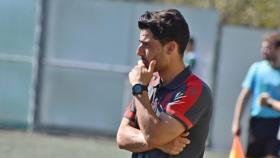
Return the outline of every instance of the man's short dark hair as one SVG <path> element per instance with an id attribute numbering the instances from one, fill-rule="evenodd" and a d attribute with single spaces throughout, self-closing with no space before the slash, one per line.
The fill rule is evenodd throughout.
<path id="1" fill-rule="evenodd" d="M 161 44 L 166 44 L 167 42 L 174 41 L 178 44 L 179 48 L 179 52 L 182 57 L 183 57 L 184 51 L 188 42 L 190 37 L 189 28 L 187 23 L 182 15 L 178 10 L 174 9 L 165 9 L 167 10 L 155 11 L 147 11 L 140 17 L 138 21 L 138 25 L 139 29 L 143 30 L 144 29 L 148 29 L 152 32 L 155 39 L 159 40 Z"/>
<path id="2" fill-rule="evenodd" d="M 276 48 L 280 48 L 280 32 L 276 32 L 278 33 L 278 35 L 275 40 L 275 46 Z"/>
<path id="3" fill-rule="evenodd" d="M 272 43 L 275 48 L 279 48 L 280 46 L 280 32 L 273 32 L 266 34 L 263 39 L 263 41 L 267 41 Z"/>

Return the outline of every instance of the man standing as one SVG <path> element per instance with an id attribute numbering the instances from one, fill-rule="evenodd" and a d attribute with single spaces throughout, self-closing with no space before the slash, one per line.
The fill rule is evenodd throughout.
<path id="1" fill-rule="evenodd" d="M 189 32 L 188 25 L 179 11 L 175 9 L 169 9 L 158 11 L 147 11 L 138 19 L 138 25 L 140 32 L 139 46 L 137 50 L 137 55 L 142 58 L 129 74 L 129 80 L 132 86 L 132 91 L 133 97 L 121 122 L 117 135 L 117 143 L 120 148 L 133 152 L 132 158 L 187 158 L 202 158 L 205 150 L 205 142 L 208 134 L 210 121 L 212 112 L 212 99 L 210 91 L 206 84 L 196 77 L 191 71 L 189 67 L 185 67 L 183 60 L 183 56 L 186 45 L 189 39 Z"/>
<path id="2" fill-rule="evenodd" d="M 267 158 L 280 158 L 280 151 L 279 153 L 280 146 L 280 142 L 277 138 L 277 134 L 279 129 L 280 121 L 280 112 L 277 112 L 275 103 L 266 95 L 264 93 L 268 93 L 272 98 L 276 100 L 280 100 L 280 33 L 273 33 L 266 36 L 263 40 L 261 46 L 261 55 L 264 60 L 259 62 L 254 63 L 250 68 L 244 81 L 243 80 L 242 88 L 237 101 L 233 120 L 232 131 L 234 135 L 240 135 L 240 120 L 245 106 L 250 96 L 252 95 L 252 102 L 250 123 L 249 132 L 249 136 L 246 156 L 252 158 L 266 157 Z M 265 106 L 261 106 L 261 104 L 272 104 Z M 271 108 L 272 105 L 275 108 Z"/>

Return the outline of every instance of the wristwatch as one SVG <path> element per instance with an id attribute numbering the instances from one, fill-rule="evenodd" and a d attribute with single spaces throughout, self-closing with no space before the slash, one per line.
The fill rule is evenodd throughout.
<path id="1" fill-rule="evenodd" d="M 270 99 L 267 99 L 267 107 L 272 108 L 273 108 L 272 103 L 273 103 L 273 99 L 272 98 L 268 98 Z"/>
<path id="2" fill-rule="evenodd" d="M 132 90 L 132 94 L 135 95 L 142 94 L 144 90 L 145 91 L 148 91 L 148 86 L 140 84 L 135 84 L 134 86 L 133 84 Z"/>

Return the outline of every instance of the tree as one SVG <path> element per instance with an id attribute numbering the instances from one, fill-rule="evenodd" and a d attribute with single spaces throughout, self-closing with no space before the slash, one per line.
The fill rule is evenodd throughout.
<path id="1" fill-rule="evenodd" d="M 221 24 L 239 25 L 243 25 L 257 27 L 272 29 L 280 29 L 280 14 L 279 10 L 280 6 L 280 0 L 154 0 L 152 1 L 179 4 L 183 4 L 199 8 L 215 9 L 219 11 L 220 15 Z"/>

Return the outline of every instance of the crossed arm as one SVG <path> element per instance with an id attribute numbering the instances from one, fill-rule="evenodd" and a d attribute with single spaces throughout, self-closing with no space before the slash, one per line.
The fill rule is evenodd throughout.
<path id="1" fill-rule="evenodd" d="M 165 113 L 162 113 L 158 116 L 156 115 L 151 106 L 147 90 L 142 93 L 135 96 L 134 97 L 136 109 L 136 113 L 139 126 L 140 129 L 137 129 L 129 125 L 129 120 L 125 118 L 122 121 L 117 134 L 117 143 L 120 148 L 128 150 L 134 152 L 141 152 L 150 150 L 156 148 L 158 148 L 170 154 L 177 154 L 182 151 L 185 146 L 189 141 L 183 133 L 186 131 L 185 127 L 177 120 Z M 148 85 L 151 80 L 154 70 L 156 63 L 155 59 L 150 62 L 148 69 L 144 64 L 143 61 L 139 61 L 137 65 L 133 68 L 129 74 L 129 80 L 132 86 L 138 83 L 145 85 Z M 170 152 L 170 145 L 172 150 L 175 148 L 176 152 Z"/>
<path id="2" fill-rule="evenodd" d="M 134 97 L 135 101 L 136 108 L 138 121 L 140 129 L 137 129 L 132 126 L 127 118 L 123 118 L 120 125 L 117 135 L 117 143 L 120 148 L 128 150 L 132 152 L 141 152 L 146 151 L 157 148 L 161 149 L 161 150 L 170 154 L 179 154 L 187 144 L 191 143 L 186 137 L 184 133 L 185 127 L 177 120 L 165 113 L 161 113 L 159 117 L 157 117 L 151 107 L 147 92 L 145 92 L 142 94 Z"/>

